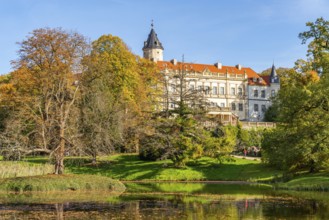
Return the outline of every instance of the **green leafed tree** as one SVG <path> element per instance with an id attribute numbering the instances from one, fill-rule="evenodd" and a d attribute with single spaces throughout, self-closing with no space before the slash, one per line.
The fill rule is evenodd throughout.
<path id="1" fill-rule="evenodd" d="M 138 139 L 142 123 L 152 110 L 153 87 L 156 83 L 155 68 L 154 63 L 140 58 L 131 53 L 126 44 L 118 37 L 110 35 L 104 35 L 92 43 L 92 50 L 90 56 L 85 57 L 83 63 L 85 67 L 80 80 L 82 88 L 82 97 L 80 105 L 81 109 L 81 119 L 80 130 L 83 135 L 83 143 L 85 151 L 95 159 L 98 154 L 103 153 L 110 153 L 120 149 L 130 152 L 136 152 L 138 149 Z"/>
<path id="2" fill-rule="evenodd" d="M 270 132 L 266 133 L 263 145 L 265 160 L 272 164 L 288 171 L 295 171 L 301 169 L 308 169 L 311 173 L 329 167 L 329 103 L 328 58 L 328 33 L 329 23 L 322 18 L 318 18 L 315 22 L 308 22 L 307 25 L 311 29 L 299 35 L 304 44 L 310 38 L 309 51 L 310 62 L 298 61 L 297 71 L 290 72 L 289 76 L 275 101 L 278 111 L 278 119 L 280 122 L 276 129 Z M 321 77 L 317 76 L 319 72 Z"/>
<path id="3" fill-rule="evenodd" d="M 179 63 L 180 67 L 180 71 L 163 76 L 159 88 L 164 89 L 164 96 L 165 104 L 162 112 L 158 112 L 154 114 L 153 119 L 145 131 L 141 141 L 140 157 L 143 159 L 169 159 L 173 161 L 174 166 L 179 167 L 185 166 L 187 161 L 197 159 L 206 154 L 206 155 L 214 157 L 221 161 L 227 154 L 231 153 L 236 143 L 235 135 L 232 139 L 232 132 L 228 129 L 224 128 L 223 137 L 219 138 L 205 127 L 205 122 L 214 120 L 206 115 L 208 104 L 204 96 L 206 91 L 202 89 L 198 90 L 188 88 L 188 82 L 187 73 L 185 70 L 184 63 Z M 172 80 L 173 91 L 169 92 L 168 87 L 168 80 Z M 169 109 L 169 100 L 173 107 Z"/>
<path id="4" fill-rule="evenodd" d="M 329 21 L 328 21 L 321 17 L 314 22 L 307 22 L 306 25 L 310 29 L 299 34 L 299 37 L 304 45 L 308 40 L 311 40 L 308 46 L 308 53 L 309 61 L 312 65 L 312 69 L 319 73 L 321 76 L 322 74 L 327 75 L 329 72 Z"/>

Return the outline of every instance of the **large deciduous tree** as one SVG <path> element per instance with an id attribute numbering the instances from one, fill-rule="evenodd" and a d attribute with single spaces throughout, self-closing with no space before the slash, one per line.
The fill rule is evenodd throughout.
<path id="1" fill-rule="evenodd" d="M 28 35 L 26 39 L 19 43 L 20 48 L 18 52 L 19 58 L 12 62 L 16 70 L 12 74 L 12 84 L 15 89 L 15 112 L 7 123 L 7 131 L 6 135 L 10 136 L 13 130 L 9 123 L 19 124 L 19 127 L 14 128 L 19 134 L 25 138 L 27 142 L 25 152 L 41 152 L 52 154 L 55 159 L 55 174 L 62 174 L 64 171 L 64 160 L 65 146 L 70 145 L 71 135 L 75 135 L 71 131 L 71 121 L 77 118 L 72 115 L 75 100 L 77 99 L 79 85 L 75 84 L 75 72 L 79 71 L 80 60 L 86 55 L 88 45 L 84 37 L 78 33 L 65 31 L 60 28 L 41 28 L 33 31 Z"/>
<path id="2" fill-rule="evenodd" d="M 110 153 L 118 148 L 122 148 L 126 151 L 135 152 L 138 150 L 138 139 L 140 126 L 145 118 L 152 110 L 152 85 L 156 85 L 155 68 L 154 63 L 140 58 L 134 55 L 120 38 L 112 35 L 104 35 L 92 43 L 92 49 L 91 54 L 84 59 L 84 70 L 81 77 L 82 92 L 81 107 L 81 130 L 86 147 L 87 153 L 95 158 L 100 153 Z"/>
<path id="3" fill-rule="evenodd" d="M 309 61 L 305 61 L 299 60 L 296 64 L 296 71 L 291 71 L 288 76 L 279 94 L 274 103 L 278 110 L 278 120 L 281 123 L 272 131 L 268 132 L 265 136 L 263 145 L 265 160 L 272 164 L 289 171 L 295 171 L 299 169 L 308 169 L 312 172 L 329 167 L 329 88 L 329 81 L 328 77 L 329 71 L 328 67 L 329 61 L 328 57 L 329 51 L 328 39 L 329 22 L 320 17 L 314 22 L 308 22 L 307 25 L 311 29 L 305 32 L 302 32 L 299 36 L 305 44 L 307 39 L 312 39 L 309 45 Z"/>
<path id="4" fill-rule="evenodd" d="M 311 41 L 308 45 L 308 53 L 309 61 L 313 69 L 321 75 L 325 74 L 329 75 L 329 21 L 328 21 L 321 17 L 314 22 L 307 22 L 306 25 L 310 29 L 299 34 L 299 38 L 301 39 L 303 44 L 304 44 L 311 39 Z"/>

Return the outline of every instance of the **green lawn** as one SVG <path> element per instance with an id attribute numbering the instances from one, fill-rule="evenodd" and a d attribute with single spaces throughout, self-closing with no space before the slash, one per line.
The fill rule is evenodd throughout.
<path id="1" fill-rule="evenodd" d="M 278 187 L 283 189 L 298 190 L 306 190 L 329 191 L 329 173 L 327 172 L 319 172 L 321 173 L 309 174 L 304 174 L 293 179 L 287 182 L 277 184 Z"/>
<path id="2" fill-rule="evenodd" d="M 175 168 L 171 161 L 141 161 L 136 154 L 119 154 L 106 157 L 99 157 L 97 165 L 91 165 L 91 159 L 86 157 L 69 157 L 65 159 L 65 171 L 69 174 L 97 175 L 125 181 L 216 181 L 268 181 L 278 177 L 282 177 L 282 172 L 269 167 L 263 164 L 259 161 L 234 158 L 234 161 L 219 164 L 215 159 L 204 157 L 198 160 L 189 162 L 185 168 Z M 3 178 L 14 176 L 30 176 L 43 174 L 52 172 L 53 166 L 48 164 L 48 159 L 44 157 L 34 157 L 32 158 L 27 158 L 23 161 L 13 162 L 0 161 L 0 177 Z M 311 174 L 305 173 L 295 177 L 288 182 L 275 184 L 280 188 L 284 189 L 303 190 L 329 190 L 329 172 L 321 172 L 316 174 Z"/>
<path id="3" fill-rule="evenodd" d="M 115 179 L 124 180 L 141 180 L 164 181 L 186 181 L 209 180 L 253 181 L 260 180 L 270 179 L 281 174 L 282 173 L 264 165 L 257 161 L 236 158 L 234 162 L 226 162 L 223 164 L 218 164 L 216 160 L 204 157 L 196 161 L 192 161 L 187 164 L 186 168 L 173 168 L 171 161 L 143 161 L 139 159 L 137 155 L 133 155 L 121 154 L 100 158 L 97 165 L 91 165 L 90 160 L 86 158 L 66 158 L 66 172 L 76 174 L 95 174 L 104 176 L 108 176 Z"/>

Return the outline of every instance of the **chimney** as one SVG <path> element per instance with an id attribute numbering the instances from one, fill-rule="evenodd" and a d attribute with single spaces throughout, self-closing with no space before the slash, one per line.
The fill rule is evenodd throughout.
<path id="1" fill-rule="evenodd" d="M 214 64 L 218 69 L 222 69 L 222 63 L 218 62 Z"/>
<path id="2" fill-rule="evenodd" d="M 241 64 L 237 64 L 236 67 L 238 70 L 241 70 L 242 68 Z"/>
<path id="3" fill-rule="evenodd" d="M 177 65 L 177 59 L 173 59 L 170 61 L 173 65 Z"/>

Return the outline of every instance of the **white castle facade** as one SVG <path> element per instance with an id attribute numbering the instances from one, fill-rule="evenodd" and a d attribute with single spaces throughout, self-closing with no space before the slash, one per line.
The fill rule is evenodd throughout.
<path id="1" fill-rule="evenodd" d="M 147 39 L 144 43 L 143 52 L 144 58 L 154 61 L 157 65 L 159 70 L 165 77 L 167 81 L 166 85 L 168 86 L 167 90 L 169 95 L 173 98 L 177 92 L 177 80 L 174 76 L 183 70 L 186 74 L 186 88 L 204 91 L 204 96 L 210 106 L 209 110 L 209 114 L 218 115 L 222 121 L 232 123 L 232 121 L 237 119 L 243 121 L 263 121 L 265 112 L 271 104 L 271 97 L 275 95 L 280 88 L 280 82 L 273 64 L 272 69 L 270 76 L 260 76 L 255 71 L 248 67 L 243 67 L 239 64 L 235 66 L 225 66 L 218 62 L 212 65 L 206 64 L 201 64 L 182 62 L 178 62 L 174 59 L 169 61 L 163 61 L 163 53 L 164 49 L 156 34 L 153 25 Z M 175 108 L 174 102 L 166 104 L 170 108 Z"/>

